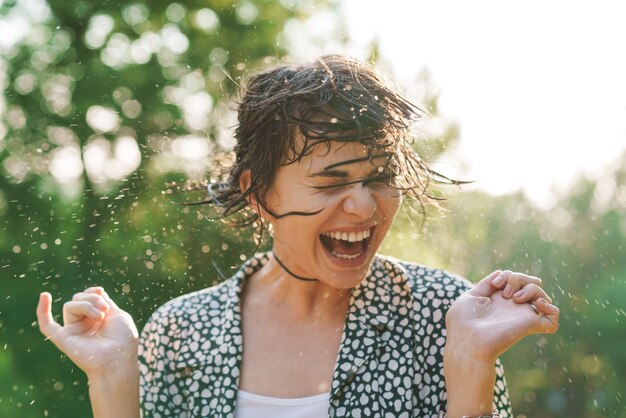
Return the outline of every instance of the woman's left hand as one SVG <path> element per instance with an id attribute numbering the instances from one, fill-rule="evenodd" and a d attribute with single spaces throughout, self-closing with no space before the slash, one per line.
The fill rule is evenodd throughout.
<path id="1" fill-rule="evenodd" d="M 552 300 L 541 287 L 541 279 L 523 274 L 506 271 L 496 271 L 486 277 L 457 299 L 450 308 L 446 316 L 447 341 L 446 351 L 455 351 L 478 361 L 495 362 L 496 358 L 525 336 L 538 333 L 555 333 L 558 327 L 559 309 L 551 304 Z"/>
<path id="2" fill-rule="evenodd" d="M 482 280 L 455 301 L 446 314 L 446 342 L 444 354 L 444 372 L 448 397 L 447 410 L 449 417 L 474 416 L 489 414 L 492 409 L 495 378 L 495 362 L 498 356 L 507 350 L 523 337 L 534 333 L 553 333 L 558 329 L 559 310 L 540 286 L 542 281 L 537 278 L 518 273 L 496 271 Z"/>

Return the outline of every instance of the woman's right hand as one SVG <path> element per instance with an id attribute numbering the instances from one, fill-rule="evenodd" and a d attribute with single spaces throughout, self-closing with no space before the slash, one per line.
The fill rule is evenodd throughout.
<path id="1" fill-rule="evenodd" d="M 138 332 L 131 316 L 116 305 L 101 287 L 91 287 L 73 296 L 72 300 L 65 303 L 63 309 L 63 326 L 53 320 L 52 311 L 52 297 L 48 292 L 41 293 L 37 310 L 38 323 L 41 332 L 50 340 L 92 379 L 118 373 L 122 368 L 137 367 Z"/>

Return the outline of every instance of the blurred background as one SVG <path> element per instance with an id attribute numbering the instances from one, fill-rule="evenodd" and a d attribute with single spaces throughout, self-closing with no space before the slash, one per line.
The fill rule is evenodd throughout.
<path id="1" fill-rule="evenodd" d="M 233 146 L 234 94 L 244 74 L 282 60 L 307 61 L 323 53 L 341 52 L 378 64 L 412 100 L 423 104 L 430 114 L 416 126 L 417 149 L 443 173 L 476 182 L 462 189 L 445 189 L 447 214 L 433 214 L 424 226 L 410 213 L 402 214 L 382 248 L 384 253 L 456 272 L 475 281 L 499 267 L 540 276 L 563 313 L 557 335 L 527 337 L 503 357 L 516 418 L 626 417 L 626 253 L 626 58 L 624 51 L 626 7 L 617 2 L 440 2 L 287 0 L 117 1 L 0 0 L 0 333 L 0 417 L 90 417 L 85 376 L 38 333 L 34 309 L 40 291 L 52 292 L 57 318 L 63 301 L 88 285 L 104 285 L 141 327 L 155 308 L 175 296 L 215 284 L 230 273 L 255 250 L 250 235 L 232 231 L 212 218 L 208 208 L 175 205 L 192 196 L 164 194 L 168 183 L 203 179 Z"/>

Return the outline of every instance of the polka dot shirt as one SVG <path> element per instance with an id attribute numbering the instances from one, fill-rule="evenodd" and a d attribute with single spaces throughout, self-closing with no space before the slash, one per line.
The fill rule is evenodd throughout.
<path id="1" fill-rule="evenodd" d="M 440 410 L 445 410 L 446 394 L 443 370 L 443 350 L 445 343 L 445 314 L 453 301 L 472 286 L 470 282 L 440 270 L 377 256 L 366 278 L 353 289 L 333 376 L 328 409 L 328 417 L 437 417 Z M 268 260 L 267 254 L 259 254 L 247 261 L 234 276 L 217 286 L 179 297 L 165 304 L 154 313 L 144 328 L 139 351 L 141 379 L 140 387 L 142 416 L 148 418 L 234 417 L 242 354 L 242 341 L 240 299 L 246 278 L 262 267 Z M 512 417 L 502 366 L 498 361 L 496 366 L 497 378 L 494 393 L 494 407 L 505 417 Z"/>

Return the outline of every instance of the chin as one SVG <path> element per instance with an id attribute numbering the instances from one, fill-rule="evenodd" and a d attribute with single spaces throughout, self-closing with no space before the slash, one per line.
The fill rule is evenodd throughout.
<path id="1" fill-rule="evenodd" d="M 322 280 L 327 284 L 337 289 L 350 289 L 359 285 L 365 278 L 369 272 L 374 258 L 374 253 L 372 256 L 367 258 L 357 266 L 351 266 L 347 267 L 341 263 L 342 265 L 338 268 L 336 264 L 340 263 L 334 263 L 331 267 L 331 272 L 326 273 L 327 280 Z"/>

